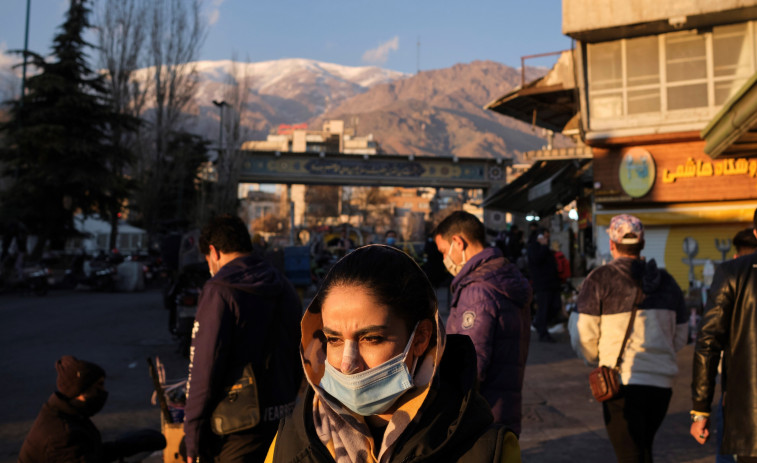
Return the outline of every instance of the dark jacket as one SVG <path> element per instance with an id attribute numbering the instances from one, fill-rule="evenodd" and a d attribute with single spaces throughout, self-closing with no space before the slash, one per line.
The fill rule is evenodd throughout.
<path id="1" fill-rule="evenodd" d="M 503 445 L 506 435 L 505 428 L 492 423 L 492 416 L 487 403 L 475 390 L 476 373 L 473 367 L 475 352 L 468 338 L 449 334 L 438 374 L 424 403 L 407 432 L 398 442 L 390 461 L 395 462 L 502 462 Z M 334 462 L 333 458 L 315 433 L 312 408 L 314 391 L 309 387 L 303 400 L 299 402 L 293 414 L 281 422 L 274 449 L 273 461 L 279 463 Z"/>
<path id="2" fill-rule="evenodd" d="M 693 410 L 709 413 L 715 389 L 715 380 L 721 353 L 723 353 L 722 388 L 725 392 L 724 405 L 724 431 L 721 453 L 749 456 L 757 456 L 757 252 L 721 264 L 717 267 L 695 346 L 692 389 Z M 735 372 L 733 377 L 728 376 L 731 371 Z"/>
<path id="3" fill-rule="evenodd" d="M 70 462 L 95 463 L 112 461 L 119 457 L 115 444 L 109 443 L 103 443 L 99 431 L 88 417 L 82 415 L 62 396 L 54 392 L 43 406 L 23 444 L 19 454 L 19 463 L 48 462 L 57 462 L 66 463 Z"/>
<path id="4" fill-rule="evenodd" d="M 593 270 L 582 283 L 577 302 L 578 313 L 572 313 L 569 325 L 573 349 L 589 363 L 613 367 L 616 363 L 636 300 L 640 300 L 632 329 L 624 351 L 620 368 L 622 383 L 670 388 L 678 371 L 676 352 L 684 347 L 687 341 L 689 312 L 686 308 L 682 292 L 672 276 L 663 269 L 658 268 L 654 259 L 648 261 L 629 257 L 619 257 L 604 265 Z"/>
<path id="5" fill-rule="evenodd" d="M 245 365 L 251 362 L 258 378 L 262 420 L 278 422 L 282 411 L 291 406 L 301 382 L 302 374 L 299 355 L 299 323 L 302 312 L 302 305 L 293 286 L 280 272 L 255 254 L 235 259 L 222 267 L 217 274 L 204 285 L 200 298 L 193 333 L 184 429 L 188 456 L 196 457 L 201 446 L 203 453 L 215 454 L 218 450 L 209 442 L 217 442 L 208 425 L 212 411 L 225 394 L 225 390 L 239 378 Z M 273 439 L 274 426 L 260 426 L 261 432 L 267 431 Z M 274 312 L 278 311 L 278 326 L 269 326 Z M 262 375 L 264 363 L 270 364 L 272 369 Z M 270 333 L 269 352 L 265 352 L 266 338 Z M 254 431 L 245 433 L 252 439 L 256 437 Z"/>
<path id="6" fill-rule="evenodd" d="M 560 278 L 559 280 L 557 263 L 553 251 L 546 245 L 541 245 L 535 238 L 529 241 L 527 249 L 529 276 L 530 276 L 534 291 L 545 291 L 560 290 Z"/>
<path id="7" fill-rule="evenodd" d="M 453 334 L 464 334 L 470 336 L 476 349 L 478 373 L 481 393 L 491 405 L 495 421 L 503 424 L 518 435 L 521 428 L 521 391 L 529 346 L 531 318 L 530 313 L 531 287 L 518 269 L 504 258 L 498 248 L 486 248 L 469 260 L 454 279 L 451 286 L 450 314 L 446 324 L 447 332 Z"/>

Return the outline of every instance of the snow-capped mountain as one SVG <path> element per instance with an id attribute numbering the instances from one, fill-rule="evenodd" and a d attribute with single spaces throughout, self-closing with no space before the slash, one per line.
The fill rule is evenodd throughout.
<path id="1" fill-rule="evenodd" d="M 200 83 L 194 103 L 199 108 L 198 114 L 216 118 L 217 109 L 212 106 L 212 100 L 223 100 L 225 91 L 231 83 L 246 78 L 250 93 L 248 97 L 248 111 L 245 121 L 253 136 L 263 136 L 281 123 L 291 124 L 306 122 L 340 104 L 351 97 L 365 92 L 374 85 L 390 82 L 407 77 L 404 73 L 373 67 L 353 67 L 304 59 L 282 59 L 273 61 L 250 63 L 223 61 L 202 61 L 195 63 Z"/>
<path id="2" fill-rule="evenodd" d="M 520 71 L 502 64 L 489 61 L 478 61 L 411 75 L 374 67 L 352 67 L 303 59 L 284 59 L 257 63 L 233 63 L 229 61 L 205 61 L 196 63 L 200 84 L 193 113 L 200 115 L 194 130 L 213 141 L 217 136 L 219 111 L 211 101 L 223 99 L 224 89 L 233 82 L 232 73 L 239 78 L 246 75 L 250 93 L 243 123 L 247 130 L 245 139 L 262 139 L 280 124 L 294 124 L 306 122 L 314 129 L 320 128 L 324 120 L 330 118 L 343 119 L 348 126 L 355 123 L 359 135 L 373 134 L 381 147 L 387 153 L 468 157 L 516 157 L 522 152 L 541 148 L 546 142 L 528 125 L 483 109 L 483 105 L 520 85 Z M 544 73 L 544 69 L 526 68 L 527 80 L 535 79 Z M 561 144 L 564 140 L 557 138 L 556 143 Z"/>

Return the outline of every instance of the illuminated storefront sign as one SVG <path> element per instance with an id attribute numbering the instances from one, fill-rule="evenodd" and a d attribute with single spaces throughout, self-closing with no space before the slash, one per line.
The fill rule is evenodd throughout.
<path id="1" fill-rule="evenodd" d="M 624 192 L 633 198 L 638 198 L 647 194 L 652 188 L 654 184 L 656 175 L 656 169 L 654 159 L 648 151 L 639 147 L 628 150 L 623 156 L 619 168 L 619 178 L 621 186 Z"/>
<path id="2" fill-rule="evenodd" d="M 728 159 L 712 161 L 695 160 L 689 157 L 684 164 L 680 164 L 675 167 L 675 170 L 663 169 L 662 174 L 662 179 L 663 183 L 673 183 L 680 179 L 700 177 L 725 176 L 746 175 L 753 178 L 757 177 L 757 159 Z"/>

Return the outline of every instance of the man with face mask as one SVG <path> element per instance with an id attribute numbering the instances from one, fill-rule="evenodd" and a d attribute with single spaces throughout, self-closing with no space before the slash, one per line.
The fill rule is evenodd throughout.
<path id="1" fill-rule="evenodd" d="M 530 306 L 532 294 L 531 287 L 516 266 L 503 257 L 502 252 L 497 247 L 485 247 L 485 227 L 474 215 L 457 210 L 441 222 L 433 233 L 437 247 L 444 257 L 444 265 L 454 278 L 451 284 L 450 314 L 446 324 L 447 333 L 468 335 L 472 340 L 476 350 L 480 391 L 490 404 L 496 422 L 504 425 L 519 436 L 521 428 L 522 385 L 530 337 Z"/>
<path id="2" fill-rule="evenodd" d="M 57 378 L 57 389 L 43 406 L 23 444 L 19 456 L 19 463 L 59 461 L 71 461 L 93 463 L 113 461 L 143 451 L 161 450 L 166 445 L 165 440 L 159 432 L 150 430 L 134 433 L 117 441 L 103 443 L 100 433 L 90 418 L 99 412 L 104 406 L 108 396 L 105 386 L 105 371 L 98 365 L 67 355 L 62 357 L 56 362 Z"/>
<path id="3" fill-rule="evenodd" d="M 278 428 L 278 421 L 292 409 L 302 376 L 298 347 L 300 336 L 299 324 L 302 313 L 302 304 L 292 284 L 274 267 L 253 250 L 249 233 L 246 226 L 239 217 L 224 214 L 212 218 L 200 232 L 199 247 L 207 261 L 212 278 L 205 283 L 199 301 L 193 329 L 184 428 L 188 462 L 206 461 L 227 462 L 261 462 Z M 211 425 L 214 410 L 240 378 L 249 364 L 255 373 L 259 397 L 260 421 L 253 427 L 219 435 Z M 245 412 L 244 407 L 237 407 L 241 417 Z"/>

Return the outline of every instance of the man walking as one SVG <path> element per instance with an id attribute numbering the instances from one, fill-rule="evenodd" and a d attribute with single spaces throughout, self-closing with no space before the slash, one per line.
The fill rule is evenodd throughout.
<path id="1" fill-rule="evenodd" d="M 550 232 L 545 228 L 539 228 L 534 236 L 530 237 L 527 250 L 529 273 L 533 287 L 537 309 L 534 324 L 541 342 L 555 342 L 548 330 L 548 325 L 551 318 L 559 317 L 562 310 L 562 304 L 560 290 L 561 285 L 558 273 L 558 267 L 555 256 L 550 247 Z"/>
<path id="2" fill-rule="evenodd" d="M 710 289 L 710 293 L 697 337 L 693 365 L 691 426 L 690 433 L 700 444 L 704 444 L 709 437 L 710 408 L 715 390 L 715 379 L 722 352 L 723 425 L 723 438 L 719 454 L 736 454 L 739 462 L 757 462 L 757 348 L 757 253 L 751 253 L 720 264 L 716 269 Z M 756 228 L 753 232 L 757 238 L 757 209 L 753 219 Z M 734 371 L 734 377 L 729 377 L 729 371 Z"/>
<path id="3" fill-rule="evenodd" d="M 255 462 L 263 460 L 278 427 L 278 420 L 293 407 L 302 372 L 299 355 L 299 323 L 302 312 L 301 302 L 291 283 L 261 257 L 253 253 L 250 236 L 243 222 L 237 217 L 222 215 L 214 218 L 203 228 L 199 241 L 200 251 L 205 255 L 212 278 L 205 283 L 201 295 L 192 335 L 187 399 L 184 424 L 188 462 L 197 461 L 199 455 L 203 461 L 230 462 Z M 223 435 L 216 434 L 210 429 L 213 411 L 249 365 L 255 373 L 260 401 L 260 423 L 251 428 Z M 239 413 L 245 413 L 244 407 L 238 406 Z"/>
<path id="4" fill-rule="evenodd" d="M 571 315 L 570 331 L 573 348 L 590 364 L 614 367 L 618 357 L 622 355 L 620 366 L 621 395 L 602 403 L 605 426 L 619 462 L 651 462 L 654 437 L 666 414 L 672 394 L 672 381 L 677 372 L 676 352 L 686 345 L 688 330 L 688 315 L 681 290 L 670 274 L 658 268 L 654 260 L 645 261 L 640 255 L 645 243 L 643 225 L 637 217 L 623 214 L 613 217 L 607 230 L 610 240 L 610 249 L 614 260 L 592 271 L 581 285 L 577 303 L 578 315 Z M 630 322 L 632 323 L 629 337 L 623 352 L 619 350 Z"/>
<path id="5" fill-rule="evenodd" d="M 468 335 L 472 340 L 476 349 L 480 391 L 490 404 L 496 422 L 501 423 L 518 435 L 521 429 L 522 386 L 530 336 L 530 304 L 532 295 L 530 286 L 515 265 L 506 260 L 498 248 L 485 246 L 485 230 L 483 225 L 475 216 L 463 211 L 456 211 L 440 223 L 433 234 L 439 251 L 444 257 L 445 268 L 454 276 L 451 286 L 450 313 L 446 326 L 447 333 Z"/>

